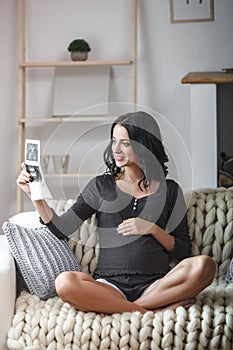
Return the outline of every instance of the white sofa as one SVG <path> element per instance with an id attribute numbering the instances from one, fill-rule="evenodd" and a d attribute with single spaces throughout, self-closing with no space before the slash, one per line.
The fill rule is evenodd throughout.
<path id="1" fill-rule="evenodd" d="M 122 349 L 183 350 L 233 350 L 233 284 L 227 284 L 224 279 L 233 254 L 233 189 L 217 188 L 219 189 L 209 189 L 193 192 L 191 197 L 187 196 L 189 224 L 193 255 L 208 254 L 214 258 L 218 267 L 216 277 L 212 284 L 197 296 L 195 303 L 188 311 L 181 307 L 174 311 L 168 311 L 157 313 L 149 312 L 143 315 L 138 312 L 118 314 L 114 314 L 103 318 L 98 314 L 91 312 L 86 313 L 75 310 L 68 304 L 63 302 L 57 297 L 51 298 L 45 301 L 25 291 L 18 296 L 15 304 L 15 274 L 14 265 L 4 238 L 1 235 L 0 273 L 1 299 L 1 318 L 0 335 L 2 350 L 5 339 L 10 350 L 24 350 L 105 349 Z M 77 241 L 70 240 L 70 244 L 85 272 L 91 273 L 95 267 L 98 256 L 98 244 L 95 223 L 95 219 L 91 217 L 92 225 L 83 224 L 78 233 Z M 61 213 L 73 203 L 60 201 L 51 203 L 57 212 Z"/>
<path id="2" fill-rule="evenodd" d="M 6 336 L 10 326 L 14 311 L 16 291 L 15 265 L 14 261 L 10 253 L 8 245 L 6 238 L 2 235 L 0 235 L 0 350 L 4 350 L 7 349 L 6 344 L 6 340 L 7 340 Z"/>

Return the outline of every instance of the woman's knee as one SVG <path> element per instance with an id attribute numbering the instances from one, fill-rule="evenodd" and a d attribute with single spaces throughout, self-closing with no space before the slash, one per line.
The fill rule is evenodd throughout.
<path id="1" fill-rule="evenodd" d="M 202 282 L 207 285 L 211 283 L 215 276 L 216 270 L 216 264 L 214 260 L 210 257 L 206 255 L 199 255 L 201 256 L 196 256 L 195 259 L 193 266 L 193 271 L 194 277 L 196 277 L 198 281 Z"/>
<path id="2" fill-rule="evenodd" d="M 69 298 L 69 297 L 73 292 L 75 290 L 80 290 L 80 286 L 84 276 L 82 272 L 81 272 L 68 271 L 64 272 L 59 275 L 58 276 L 55 281 L 55 288 L 57 293 L 64 301 Z"/>

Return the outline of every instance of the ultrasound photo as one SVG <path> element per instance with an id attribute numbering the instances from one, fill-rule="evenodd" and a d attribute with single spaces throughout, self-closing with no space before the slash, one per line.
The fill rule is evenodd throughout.
<path id="1" fill-rule="evenodd" d="M 39 162 L 37 161 L 39 161 L 38 156 L 38 144 L 34 143 L 27 143 L 26 146 L 26 160 L 31 161 Z"/>
<path id="2" fill-rule="evenodd" d="M 35 165 L 28 165 L 27 163 L 26 168 L 27 172 L 29 172 L 31 174 L 33 182 L 39 182 L 43 179 L 42 178 L 40 171 L 39 166 Z"/>

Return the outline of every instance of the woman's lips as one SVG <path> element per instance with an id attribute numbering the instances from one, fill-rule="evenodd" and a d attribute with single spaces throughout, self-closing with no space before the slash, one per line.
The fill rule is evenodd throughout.
<path id="1" fill-rule="evenodd" d="M 124 157 L 116 156 L 115 155 L 115 160 L 119 162 L 124 160 Z"/>

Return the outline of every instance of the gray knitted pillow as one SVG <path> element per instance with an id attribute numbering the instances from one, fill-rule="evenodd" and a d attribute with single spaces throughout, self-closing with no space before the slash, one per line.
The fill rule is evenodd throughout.
<path id="1" fill-rule="evenodd" d="M 68 244 L 65 240 L 59 240 L 56 236 L 52 234 L 46 226 L 34 228 L 23 227 L 13 223 L 8 222 L 4 222 L 2 227 L 10 248 L 11 253 L 13 256 L 20 272 L 30 293 L 37 295 L 40 299 L 47 299 L 56 295 L 54 282 L 56 278 L 61 272 L 68 271 L 81 271 L 81 268 L 74 254 Z"/>
<path id="2" fill-rule="evenodd" d="M 233 283 L 233 257 L 228 268 L 226 276 L 226 282 L 229 283 Z"/>

